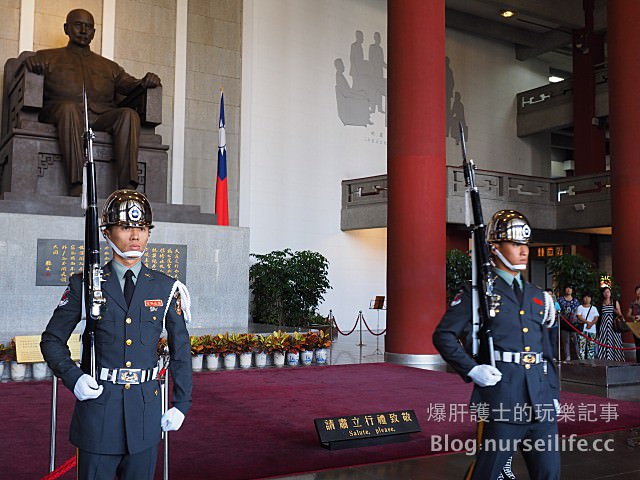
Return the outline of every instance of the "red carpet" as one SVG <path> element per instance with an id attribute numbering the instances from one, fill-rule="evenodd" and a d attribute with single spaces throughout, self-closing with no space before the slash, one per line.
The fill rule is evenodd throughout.
<path id="1" fill-rule="evenodd" d="M 448 422 L 429 419 L 429 408 L 442 403 L 448 419 L 450 404 L 467 404 L 471 387 L 455 375 L 388 364 L 368 364 L 324 367 L 305 367 L 242 371 L 203 372 L 194 376 L 194 404 L 181 431 L 171 434 L 170 459 L 171 479 L 250 479 L 420 456 L 430 454 L 427 438 L 431 435 L 448 433 L 450 438 L 466 439 L 473 437 L 475 426 L 468 418 L 462 422 Z M 50 391 L 50 382 L 0 383 L 1 408 L 4 444 L 0 452 L 1 477 L 11 479 L 38 479 L 48 472 Z M 362 448 L 328 451 L 319 446 L 313 422 L 314 418 L 398 410 L 413 409 L 418 416 L 422 430 L 408 442 Z M 640 426 L 640 403 L 611 400 L 582 394 L 562 393 L 561 402 L 574 406 L 576 421 L 560 423 L 561 434 L 587 434 Z M 60 385 L 59 392 L 58 466 L 70 457 L 75 451 L 66 439 L 74 396 Z M 586 420 L 590 410 L 593 417 L 601 420 L 607 404 L 615 404 L 619 418 L 608 422 Z M 72 471 L 62 479 L 76 478 Z M 156 477 L 161 478 L 161 462 Z"/>

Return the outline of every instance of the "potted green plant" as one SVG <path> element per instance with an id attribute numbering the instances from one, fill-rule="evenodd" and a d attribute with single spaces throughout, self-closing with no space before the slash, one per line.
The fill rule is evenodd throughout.
<path id="1" fill-rule="evenodd" d="M 571 254 L 553 257 L 548 260 L 546 265 L 548 270 L 553 274 L 554 283 L 559 290 L 561 295 L 564 294 L 564 287 L 568 285 L 573 285 L 573 294 L 577 299 L 585 292 L 591 292 L 594 296 L 593 300 L 596 304 L 599 300 L 600 284 L 600 274 L 596 269 L 594 264 L 584 257 L 578 254 Z"/>
<path id="2" fill-rule="evenodd" d="M 287 365 L 291 366 L 295 366 L 299 365 L 300 359 L 300 352 L 304 347 L 304 337 L 300 332 L 295 332 L 289 335 L 287 339 L 288 346 L 286 355 L 287 361 Z"/>
<path id="3" fill-rule="evenodd" d="M 192 371 L 201 371 L 203 367 L 204 347 L 203 337 L 194 335 L 190 337 L 190 347 L 192 358 Z"/>
<path id="4" fill-rule="evenodd" d="M 278 367 L 282 367 L 284 365 L 286 353 L 289 345 L 288 339 L 289 335 L 285 333 L 279 330 L 280 331 L 275 331 L 271 334 L 267 336 L 266 340 L 266 344 L 269 349 L 273 354 L 273 362 L 274 366 Z"/>
<path id="5" fill-rule="evenodd" d="M 253 293 L 252 312 L 254 320 L 260 322 L 301 327 L 309 325 L 325 292 L 331 288 L 328 278 L 328 260 L 318 252 L 306 251 L 300 251 L 294 252 L 289 249 L 279 251 L 274 251 L 264 255 L 252 254 L 256 261 L 250 268 L 250 287 Z"/>
<path id="6" fill-rule="evenodd" d="M 32 372 L 32 378 L 37 381 L 45 379 L 51 375 L 51 371 L 45 361 L 40 362 L 35 362 L 31 364 Z"/>
<path id="7" fill-rule="evenodd" d="M 260 335 L 256 335 L 256 340 L 254 350 L 254 363 L 257 368 L 263 368 L 266 366 L 269 353 L 271 353 L 268 340 L 268 336 Z"/>
<path id="8" fill-rule="evenodd" d="M 27 366 L 29 364 L 23 363 L 18 363 L 17 360 L 15 337 L 11 339 L 10 345 L 7 350 L 7 358 L 10 363 L 11 367 L 11 379 L 15 381 L 22 381 L 25 379 Z"/>
<path id="9" fill-rule="evenodd" d="M 238 335 L 238 344 L 240 349 L 239 358 L 240 368 L 251 368 L 253 352 L 256 345 L 256 335 L 251 333 L 244 333 Z"/>
<path id="10" fill-rule="evenodd" d="M 300 348 L 300 362 L 303 366 L 307 366 L 312 364 L 314 353 L 317 343 L 318 333 L 313 331 L 309 331 L 303 335 L 303 339 Z"/>
<path id="11" fill-rule="evenodd" d="M 222 336 L 225 342 L 224 349 L 222 353 L 223 357 L 223 361 L 225 369 L 234 369 L 236 366 L 236 362 L 238 354 L 242 352 L 242 347 L 240 346 L 240 342 L 239 335 L 235 333 L 230 333 L 226 332 Z"/>
<path id="12" fill-rule="evenodd" d="M 457 249 L 453 249 L 446 253 L 446 282 L 447 304 L 449 304 L 452 300 L 464 286 L 470 283 L 471 277 L 471 258 L 468 252 L 466 253 Z"/>
<path id="13" fill-rule="evenodd" d="M 328 353 L 332 342 L 331 341 L 330 334 L 322 331 L 320 331 L 317 336 L 316 341 L 315 351 L 316 365 L 324 365 L 327 363 Z"/>
<path id="14" fill-rule="evenodd" d="M 202 336 L 204 360 L 205 360 L 207 370 L 215 370 L 219 368 L 219 346 L 217 340 L 217 335 L 206 334 Z"/>
<path id="15" fill-rule="evenodd" d="M 0 344 L 0 380 L 4 373 L 5 364 L 13 360 L 14 358 L 10 346 L 5 346 L 4 344 Z"/>

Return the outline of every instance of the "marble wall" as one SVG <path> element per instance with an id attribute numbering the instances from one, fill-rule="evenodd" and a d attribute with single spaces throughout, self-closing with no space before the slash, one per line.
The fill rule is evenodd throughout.
<path id="1" fill-rule="evenodd" d="M 187 245 L 187 274 L 186 281 L 192 300 L 192 321 L 188 326 L 191 331 L 203 332 L 246 331 L 248 314 L 249 229 L 233 227 L 157 222 L 151 237 L 151 243 Z M 37 244 L 38 239 L 61 239 L 81 241 L 84 237 L 84 218 L 70 217 L 0 213 L 0 311 L 0 343 L 6 343 L 12 336 L 38 334 L 44 329 L 64 290 L 64 286 L 36 286 Z"/>

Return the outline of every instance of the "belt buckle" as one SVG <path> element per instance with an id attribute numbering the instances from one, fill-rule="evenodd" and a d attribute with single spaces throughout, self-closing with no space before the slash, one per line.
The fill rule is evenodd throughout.
<path id="1" fill-rule="evenodd" d="M 521 364 L 525 365 L 529 364 L 535 364 L 537 355 L 535 353 L 527 352 L 522 352 L 520 355 Z"/>
<path id="2" fill-rule="evenodd" d="M 131 369 L 123 368 L 118 370 L 118 374 L 116 382 L 118 384 L 139 384 L 141 379 L 141 369 Z"/>

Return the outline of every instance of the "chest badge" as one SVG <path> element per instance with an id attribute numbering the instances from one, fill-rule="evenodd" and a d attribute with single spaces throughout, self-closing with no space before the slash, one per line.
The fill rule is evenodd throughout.
<path id="1" fill-rule="evenodd" d="M 156 300 L 145 300 L 144 303 L 145 307 L 155 307 L 155 308 L 164 306 L 163 305 L 163 300 L 159 299 L 154 299 Z"/>

